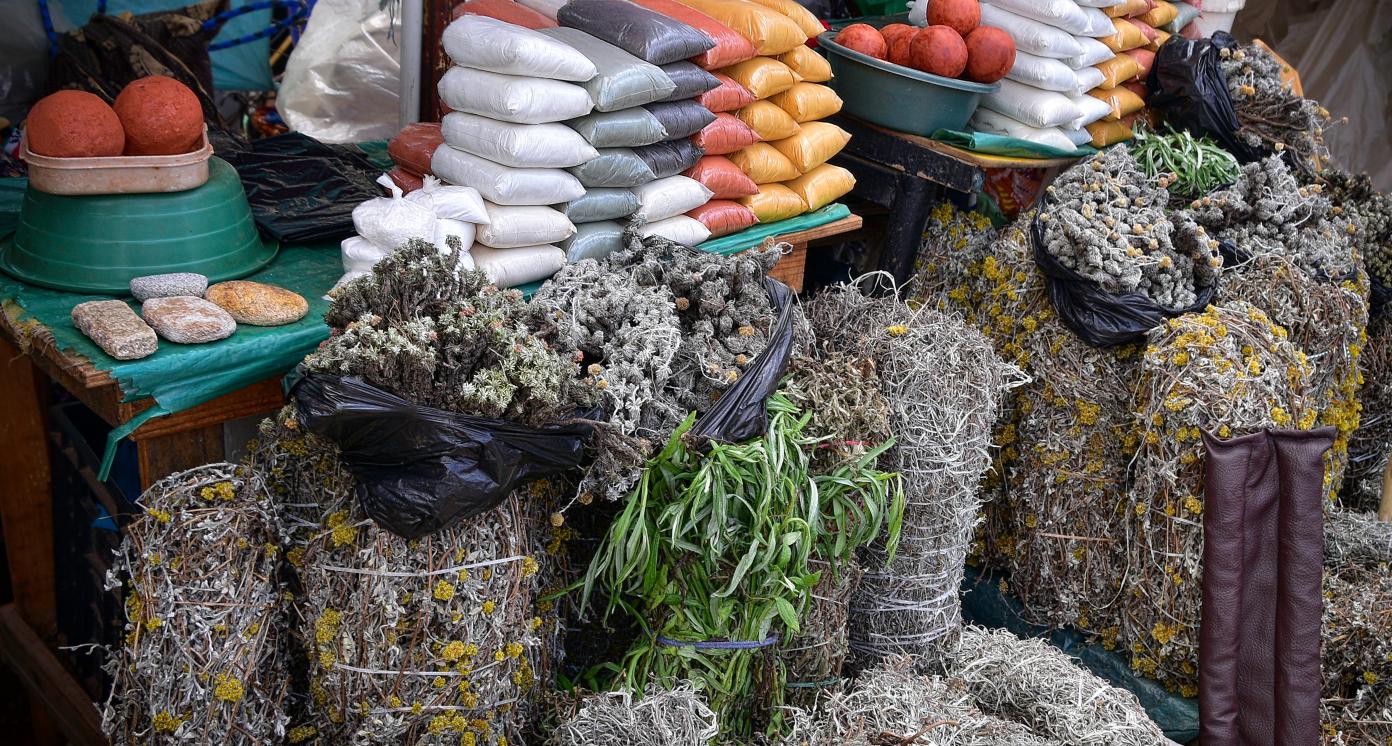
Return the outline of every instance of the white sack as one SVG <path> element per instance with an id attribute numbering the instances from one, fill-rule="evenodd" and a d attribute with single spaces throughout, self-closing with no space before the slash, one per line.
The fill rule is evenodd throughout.
<path id="1" fill-rule="evenodd" d="M 581 164 L 597 156 L 599 152 L 572 128 L 559 123 L 525 124 L 510 123 L 464 112 L 451 112 L 442 119 L 442 132 L 445 143 L 459 149 L 504 165 L 531 168 L 565 168 Z"/>
<path id="2" fill-rule="evenodd" d="M 1092 140 L 1092 134 L 1085 129 L 1064 127 L 1060 130 L 1076 147 L 1089 146 Z"/>
<path id="3" fill-rule="evenodd" d="M 441 43 L 446 53 L 457 65 L 499 73 L 566 81 L 585 82 L 596 75 L 597 69 L 586 57 L 570 47 L 533 30 L 485 16 L 465 15 L 452 21 L 442 34 Z"/>
<path id="4" fill-rule="evenodd" d="M 1086 18 L 1087 26 L 1086 30 L 1076 36 L 1096 38 L 1106 37 L 1116 32 L 1115 26 L 1111 23 L 1111 18 L 1098 8 L 1082 7 L 1080 10 Z"/>
<path id="5" fill-rule="evenodd" d="M 657 235 L 679 243 L 694 247 L 710 238 L 710 231 L 699 221 L 684 215 L 679 215 L 662 220 L 646 224 L 637 229 L 640 235 L 645 237 Z"/>
<path id="6" fill-rule="evenodd" d="M 355 235 L 345 239 L 341 243 L 341 261 L 345 273 L 353 273 L 362 274 L 368 272 L 381 259 L 391 252 L 378 246 L 361 236 Z"/>
<path id="7" fill-rule="evenodd" d="M 1104 101 L 1086 94 L 1071 96 L 1070 99 L 1079 111 L 1079 115 L 1066 126 L 1076 129 L 1081 129 L 1088 125 L 1101 120 L 1112 114 L 1112 107 Z"/>
<path id="8" fill-rule="evenodd" d="M 1094 67 L 1085 67 L 1074 71 L 1078 82 L 1078 87 L 1068 92 L 1071 95 L 1081 94 L 1098 87 L 1104 83 L 1106 79 L 1106 75 L 1100 70 Z"/>
<path id="9" fill-rule="evenodd" d="M 472 253 L 476 267 L 487 275 L 492 283 L 501 288 L 507 288 L 549 278 L 566 264 L 566 254 L 562 249 L 549 245 L 542 245 L 504 249 L 495 249 L 484 246 L 476 246 Z"/>
<path id="10" fill-rule="evenodd" d="M 436 88 L 441 100 L 453 110 L 475 114 L 502 121 L 529 124 L 557 122 L 584 116 L 594 108 L 589 94 L 583 87 L 570 83 L 545 79 L 513 76 L 461 67 L 453 67 L 443 75 Z"/>
<path id="11" fill-rule="evenodd" d="M 978 131 L 1003 135 L 1067 151 L 1074 150 L 1076 146 L 1061 129 L 1056 127 L 1044 128 L 1036 128 L 999 113 L 986 109 L 979 108 L 973 116 L 970 123 L 972 127 Z"/>
<path id="12" fill-rule="evenodd" d="M 387 251 L 395 250 L 413 238 L 429 241 L 434 240 L 437 218 L 429 198 L 405 199 L 401 190 L 387 175 L 383 174 L 376 181 L 390 191 L 391 196 L 370 199 L 355 207 L 352 214 L 354 227 L 358 234 L 378 247 Z"/>
<path id="13" fill-rule="evenodd" d="M 433 175 L 428 174 L 422 177 L 423 185 L 420 189 L 406 196 L 406 200 L 421 199 L 427 195 L 437 218 L 476 224 L 487 224 L 488 218 L 483 199 L 477 190 L 471 187 L 445 184 Z"/>
<path id="14" fill-rule="evenodd" d="M 640 203 L 639 209 L 632 214 L 634 218 L 648 222 L 655 222 L 683 214 L 707 203 L 714 193 L 703 184 L 685 176 L 676 175 L 650 182 L 632 189 L 639 199 Z"/>
<path id="15" fill-rule="evenodd" d="M 1084 113 L 1068 96 L 1062 93 L 1041 90 L 1009 79 L 1002 79 L 998 92 L 983 94 L 980 105 L 1034 127 L 1043 128 L 1062 126 L 1074 121 Z"/>
<path id="16" fill-rule="evenodd" d="M 1014 63 L 1006 77 L 1012 80 L 1045 90 L 1070 93 L 1079 90 L 1080 85 L 1077 75 L 1072 68 L 1057 59 L 1042 57 L 1022 51 L 1017 51 Z"/>
<path id="17" fill-rule="evenodd" d="M 559 10 L 570 0 L 517 0 L 518 4 L 536 11 L 540 13 L 544 16 L 554 21 L 557 17 Z M 1125 0 L 1120 0 L 1120 2 L 1125 2 Z"/>
<path id="18" fill-rule="evenodd" d="M 1084 7 L 1099 8 L 1108 8 L 1126 4 L 1127 0 L 1076 0 L 1077 4 Z"/>
<path id="19" fill-rule="evenodd" d="M 575 234 L 576 228 L 566 216 L 553 208 L 541 206 L 506 206 L 487 203 L 490 224 L 479 229 L 477 238 L 480 244 L 493 248 L 503 249 L 561 242 Z"/>
<path id="20" fill-rule="evenodd" d="M 1114 58 L 1116 54 L 1103 43 L 1095 39 L 1083 37 L 1075 40 L 1082 50 L 1079 54 L 1063 59 L 1064 63 L 1075 70 L 1096 65 Z"/>
<path id="21" fill-rule="evenodd" d="M 473 263 L 468 253 L 474 245 L 477 227 L 472 223 L 449 219 L 438 219 L 436 234 L 433 242 L 442 254 L 448 254 L 451 250 L 448 244 L 448 239 L 452 237 L 459 239 L 462 254 L 459 261 L 459 269 L 473 269 Z"/>
<path id="22" fill-rule="evenodd" d="M 431 170 L 438 177 L 452 184 L 473 187 L 487 200 L 502 205 L 546 205 L 569 201 L 584 194 L 585 189 L 573 175 L 558 169 L 526 169 L 510 168 L 445 145 L 436 149 L 431 162 Z"/>
<path id="23" fill-rule="evenodd" d="M 1039 56 L 1060 59 L 1082 54 L 1083 50 L 1078 41 L 1067 32 L 1036 20 L 1019 15 L 1003 8 L 992 5 L 981 5 L 981 24 L 1003 28 L 1014 40 L 1018 49 Z"/>
<path id="24" fill-rule="evenodd" d="M 1074 0 L 983 0 L 983 6 L 988 3 L 996 8 L 1005 10 L 1022 17 L 1033 20 L 1064 31 L 1071 35 L 1086 35 L 1090 27 L 1090 22 L 1087 15 Z M 984 7 L 982 13 L 982 23 L 986 25 L 994 25 L 987 21 Z"/>

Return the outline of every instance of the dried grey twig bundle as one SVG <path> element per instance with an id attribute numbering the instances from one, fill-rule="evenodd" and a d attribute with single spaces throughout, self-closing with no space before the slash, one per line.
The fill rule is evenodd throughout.
<path id="1" fill-rule="evenodd" d="M 1326 570 L 1323 586 L 1324 598 L 1321 663 L 1323 677 L 1322 698 L 1322 718 L 1326 744 L 1360 744 L 1385 743 L 1392 735 L 1392 577 L 1385 562 L 1363 566 L 1350 564 Z"/>
<path id="2" fill-rule="evenodd" d="M 1340 568 L 1350 565 L 1376 566 L 1382 563 L 1392 563 L 1392 523 L 1379 520 L 1376 514 L 1339 511 L 1328 511 L 1325 516 L 1325 565 L 1330 568 Z"/>
<path id="3" fill-rule="evenodd" d="M 881 466 L 902 475 L 907 503 L 897 554 L 891 563 L 883 545 L 864 549 L 862 564 L 866 572 L 852 602 L 851 647 L 858 667 L 865 668 L 884 656 L 902 652 L 923 657 L 919 664 L 928 666 L 943 640 L 961 625 L 958 588 L 980 508 L 979 483 L 990 462 L 990 435 L 1006 390 L 1022 382 L 1019 370 L 1001 361 L 984 336 L 959 321 L 927 308 L 912 309 L 894 296 L 870 297 L 846 284 L 825 290 L 807 306 L 822 354 L 835 353 L 874 361 L 889 410 L 889 429 L 897 444 L 881 457 Z"/>
<path id="4" fill-rule="evenodd" d="M 1289 151 L 1296 166 L 1303 174 L 1313 175 L 1328 155 L 1323 136 L 1323 127 L 1330 122 L 1330 113 L 1315 101 L 1298 96 L 1281 78 L 1282 66 L 1268 51 L 1250 43 L 1238 49 L 1220 49 L 1220 64 L 1240 125 L 1236 136 L 1250 146 L 1279 152 Z"/>
<path id="5" fill-rule="evenodd" d="M 1215 283 L 1223 263 L 1216 243 L 1204 229 L 1182 215 L 1168 213 L 1169 194 L 1162 183 L 1145 175 L 1124 145 L 1117 145 L 1067 170 L 1047 189 L 1050 202 L 1040 212 L 1045 250 L 1066 267 L 1110 293 L 1141 293 L 1162 307 L 1176 310 L 1195 305 L 1199 290 Z"/>
<path id="6" fill-rule="evenodd" d="M 1345 482 L 1343 504 L 1356 511 L 1376 511 L 1381 503 L 1382 481 L 1388 460 L 1392 458 L 1392 313 L 1385 312 L 1368 324 L 1366 345 L 1359 359 L 1364 382 L 1358 396 L 1362 409 L 1358 427 L 1349 440 L 1349 466 Z"/>
<path id="7" fill-rule="evenodd" d="M 111 655 L 106 667 L 114 683 L 103 713 L 103 728 L 114 744 L 197 742 L 246 744 L 274 742 L 286 736 L 285 698 L 289 678 L 282 649 L 285 633 L 276 563 L 281 541 L 275 504 L 255 476 L 230 464 L 210 464 L 166 477 L 147 490 L 140 500 L 147 513 L 130 524 L 108 579 L 108 590 L 125 587 L 125 643 Z"/>
<path id="8" fill-rule="evenodd" d="M 590 696 L 583 700 L 578 711 L 559 725 L 546 742 L 551 746 L 700 746 L 713 743 L 719 731 L 716 714 L 707 707 L 699 692 L 688 682 L 679 682 L 670 689 L 651 689 L 639 700 L 629 691 L 618 691 Z"/>

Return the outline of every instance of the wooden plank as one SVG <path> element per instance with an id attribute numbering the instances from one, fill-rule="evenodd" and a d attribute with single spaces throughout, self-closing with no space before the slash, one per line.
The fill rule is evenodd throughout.
<path id="1" fill-rule="evenodd" d="M 86 693 L 72 678 L 67 671 L 25 620 L 13 603 L 0 606 L 0 651 L 31 694 L 52 715 L 56 725 L 68 742 L 80 746 L 101 746 L 108 743 L 101 731 L 100 715 Z"/>
<path id="2" fill-rule="evenodd" d="M 0 527 L 4 530 L 5 546 L 15 603 L 33 629 L 47 640 L 56 635 L 56 602 L 54 590 L 54 565 L 51 479 L 46 432 L 47 383 L 30 362 L 8 339 L 0 338 L 0 401 L 4 402 L 4 414 L 0 422 L 0 474 L 4 474 L 5 486 L 0 491 Z"/>
<path id="3" fill-rule="evenodd" d="M 780 235 L 774 237 L 775 241 L 788 243 L 796 245 L 857 230 L 862 227 L 863 219 L 859 216 L 853 214 L 839 220 L 802 230 Z"/>
<path id="4" fill-rule="evenodd" d="M 952 156 L 922 146 L 917 142 L 906 139 L 907 135 L 880 128 L 845 114 L 839 114 L 827 119 L 847 130 L 853 136 L 843 152 L 884 165 L 890 168 L 962 193 L 975 193 L 984 182 L 984 174 L 979 167 Z"/>
<path id="5" fill-rule="evenodd" d="M 131 440 L 137 442 L 193 430 L 249 416 L 270 413 L 280 408 L 285 403 L 280 378 L 264 380 L 191 408 L 168 416 L 151 419 L 130 435 Z"/>
<path id="6" fill-rule="evenodd" d="M 225 461 L 225 447 L 221 422 L 205 427 L 170 433 L 142 440 L 137 442 L 137 453 L 142 491 L 169 474 L 206 464 Z"/>

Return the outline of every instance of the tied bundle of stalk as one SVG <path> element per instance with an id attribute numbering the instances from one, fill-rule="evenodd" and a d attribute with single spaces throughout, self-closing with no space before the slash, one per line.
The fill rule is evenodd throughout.
<path id="1" fill-rule="evenodd" d="M 1312 365 L 1304 354 L 1292 345 L 1285 330 L 1254 306 L 1236 301 L 1171 320 L 1149 334 L 1136 401 L 1137 426 L 1144 433 L 1134 465 L 1131 538 L 1128 544 L 1128 591 L 1123 597 L 1122 642 L 1130 649 L 1132 669 L 1162 682 L 1185 697 L 1196 692 L 1199 612 L 1201 600 L 1203 526 L 1203 430 L 1224 438 L 1268 428 L 1312 428 L 1319 414 L 1310 404 Z"/>
<path id="2" fill-rule="evenodd" d="M 645 623 L 645 631 L 617 667 L 616 685 L 634 691 L 687 679 L 707 693 L 724 738 L 748 740 L 757 730 L 773 738 L 781 732 L 786 674 L 774 648 L 782 640 L 800 634 L 802 620 L 821 577 L 812 562 L 830 563 L 832 572 L 845 572 L 856 550 L 884 532 L 892 552 L 903 510 L 903 497 L 896 477 L 873 467 L 889 442 L 822 475 L 811 468 L 811 456 L 820 442 L 805 432 L 813 414 L 801 410 L 780 391 L 768 399 L 768 426 L 763 437 L 744 443 L 711 443 L 705 453 L 687 445 L 684 436 L 696 419 L 690 415 L 649 463 L 635 491 L 606 534 L 585 576 L 582 607 L 598 590 L 609 612 L 622 607 Z"/>
<path id="3" fill-rule="evenodd" d="M 1169 177 L 1153 178 L 1145 173 L 1125 145 L 1117 145 L 1066 170 L 1047 190 L 1048 200 L 1040 212 L 1045 251 L 1065 267 L 1111 294 L 1138 293 L 1169 310 L 1180 310 L 1195 305 L 1202 290 L 1215 284 L 1223 263 L 1217 241 L 1185 214 L 1168 212 L 1170 193 L 1163 187 Z"/>
<path id="4" fill-rule="evenodd" d="M 716 715 L 705 703 L 698 689 L 689 682 L 678 682 L 669 689 L 651 687 L 642 698 L 637 698 L 630 692 L 621 690 L 585 697 L 577 711 L 558 725 L 547 742 L 548 746 L 700 746 L 713 743 L 719 732 Z"/>
<path id="5" fill-rule="evenodd" d="M 1325 518 L 1325 563 L 1328 568 L 1338 569 L 1350 565 L 1376 566 L 1382 563 L 1392 562 L 1392 522 L 1379 520 L 1376 514 L 1340 511 L 1329 511 Z"/>
<path id="6" fill-rule="evenodd" d="M 125 588 L 125 643 L 110 656 L 106 667 L 114 682 L 102 715 L 104 731 L 114 744 L 169 744 L 194 740 L 221 743 L 267 743 L 286 736 L 285 696 L 289 677 L 281 647 L 285 633 L 277 566 L 281 537 L 275 505 L 254 474 L 230 464 L 210 464 L 164 478 L 151 487 L 140 499 L 146 513 L 130 524 L 108 578 L 108 589 Z"/>
<path id="7" fill-rule="evenodd" d="M 1368 328 L 1366 345 L 1360 358 L 1364 384 L 1357 395 L 1363 408 L 1358 428 L 1349 439 L 1349 464 L 1345 480 L 1342 501 L 1351 511 L 1378 511 L 1382 499 L 1383 477 L 1392 454 L 1392 314 L 1385 313 L 1373 319 Z"/>
<path id="8" fill-rule="evenodd" d="M 1021 382 L 1020 370 L 1001 361 L 986 338 L 962 322 L 927 308 L 912 309 L 893 295 L 872 297 L 847 284 L 825 289 L 807 306 L 820 352 L 873 360 L 889 410 L 889 433 L 895 440 L 879 463 L 902 477 L 907 503 L 897 557 L 891 545 L 878 541 L 861 552 L 866 573 L 852 601 L 851 646 L 856 668 L 868 668 L 885 655 L 914 654 L 925 667 L 960 624 L 960 600 L 957 593 L 980 507 L 980 481 L 990 462 L 990 436 L 1006 390 Z"/>
<path id="9" fill-rule="evenodd" d="M 1225 76 L 1228 90 L 1240 125 L 1237 136 L 1243 143 L 1252 147 L 1289 155 L 1293 164 L 1303 175 L 1312 176 L 1329 157 L 1324 143 L 1323 128 L 1331 121 L 1330 112 L 1315 101 L 1296 95 L 1291 86 L 1282 79 L 1282 65 L 1273 55 L 1258 46 L 1250 44 L 1236 49 L 1221 49 L 1219 66 Z"/>
<path id="10" fill-rule="evenodd" d="M 981 709 L 995 716 L 1021 723 L 1038 735 L 1061 744 L 1107 744 L 1111 746 L 1161 746 L 1168 742 L 1156 724 L 1151 721 L 1133 693 L 1117 688 L 1084 669 L 1062 651 L 1039 639 L 1020 639 L 1005 630 L 991 630 L 970 626 L 964 628 L 946 675 L 961 682 Z"/>
<path id="11" fill-rule="evenodd" d="M 1383 743 L 1392 737 L 1392 638 L 1392 576 L 1385 561 L 1367 565 L 1349 564 L 1326 570 L 1323 586 L 1324 602 L 1323 610 L 1321 667 L 1323 676 L 1322 713 L 1324 743 L 1345 745 Z"/>
<path id="12" fill-rule="evenodd" d="M 1053 746 L 1059 742 L 1035 734 L 1027 726 L 984 713 L 961 681 L 936 675 L 925 676 L 914 673 L 914 662 L 909 656 L 889 656 L 874 668 L 862 673 L 849 691 L 830 694 L 813 709 L 792 708 L 789 719 L 794 724 L 790 736 L 782 742 L 788 746 L 882 746 L 912 743 L 924 746 Z"/>
<path id="13" fill-rule="evenodd" d="M 976 315 L 981 290 L 970 280 L 980 274 L 980 264 L 991 252 L 1000 232 L 993 227 L 989 218 L 979 213 L 959 210 L 951 201 L 943 201 L 931 211 L 916 255 L 914 273 L 909 285 L 907 294 L 912 305 L 927 305 L 945 313 L 965 313 L 970 320 Z"/>

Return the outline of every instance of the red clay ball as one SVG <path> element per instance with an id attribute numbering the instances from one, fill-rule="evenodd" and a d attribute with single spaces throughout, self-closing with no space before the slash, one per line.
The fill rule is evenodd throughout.
<path id="1" fill-rule="evenodd" d="M 965 72 L 965 78 L 982 83 L 992 83 L 1001 79 L 1012 69 L 1016 56 L 1016 48 L 1012 37 L 1005 31 L 996 27 L 981 26 L 971 32 L 965 39 L 968 56 Z"/>
<path id="2" fill-rule="evenodd" d="M 890 24 L 879 29 L 887 42 L 888 50 L 887 59 L 896 64 L 908 66 L 909 62 L 908 50 L 911 40 L 919 32 L 917 27 L 906 24 Z"/>
<path id="3" fill-rule="evenodd" d="M 927 12 L 927 24 L 932 25 L 945 25 L 951 27 L 964 37 L 977 27 L 980 22 L 980 6 L 978 0 L 931 0 Z"/>
<path id="4" fill-rule="evenodd" d="M 170 155 L 186 153 L 196 150 L 202 142 L 204 124 L 202 106 L 193 91 L 179 81 L 163 76 L 150 76 L 130 82 L 117 97 L 113 108 L 119 117 L 125 133 L 127 155 Z"/>
<path id="5" fill-rule="evenodd" d="M 920 30 L 911 41 L 909 51 L 911 66 L 920 70 L 945 77 L 954 78 L 961 74 L 967 65 L 968 52 L 962 37 L 952 28 L 942 25 L 933 25 Z"/>
<path id="6" fill-rule="evenodd" d="M 887 42 L 879 30 L 867 24 L 857 23 L 848 26 L 839 32 L 835 38 L 836 43 L 856 51 L 878 59 L 885 59 L 887 54 Z"/>
<path id="7" fill-rule="evenodd" d="M 99 97 L 89 92 L 74 90 L 63 90 L 45 97 L 36 103 L 30 111 L 25 129 L 29 150 L 38 155 L 57 157 L 105 157 L 122 155 L 126 137 L 115 111 Z"/>

